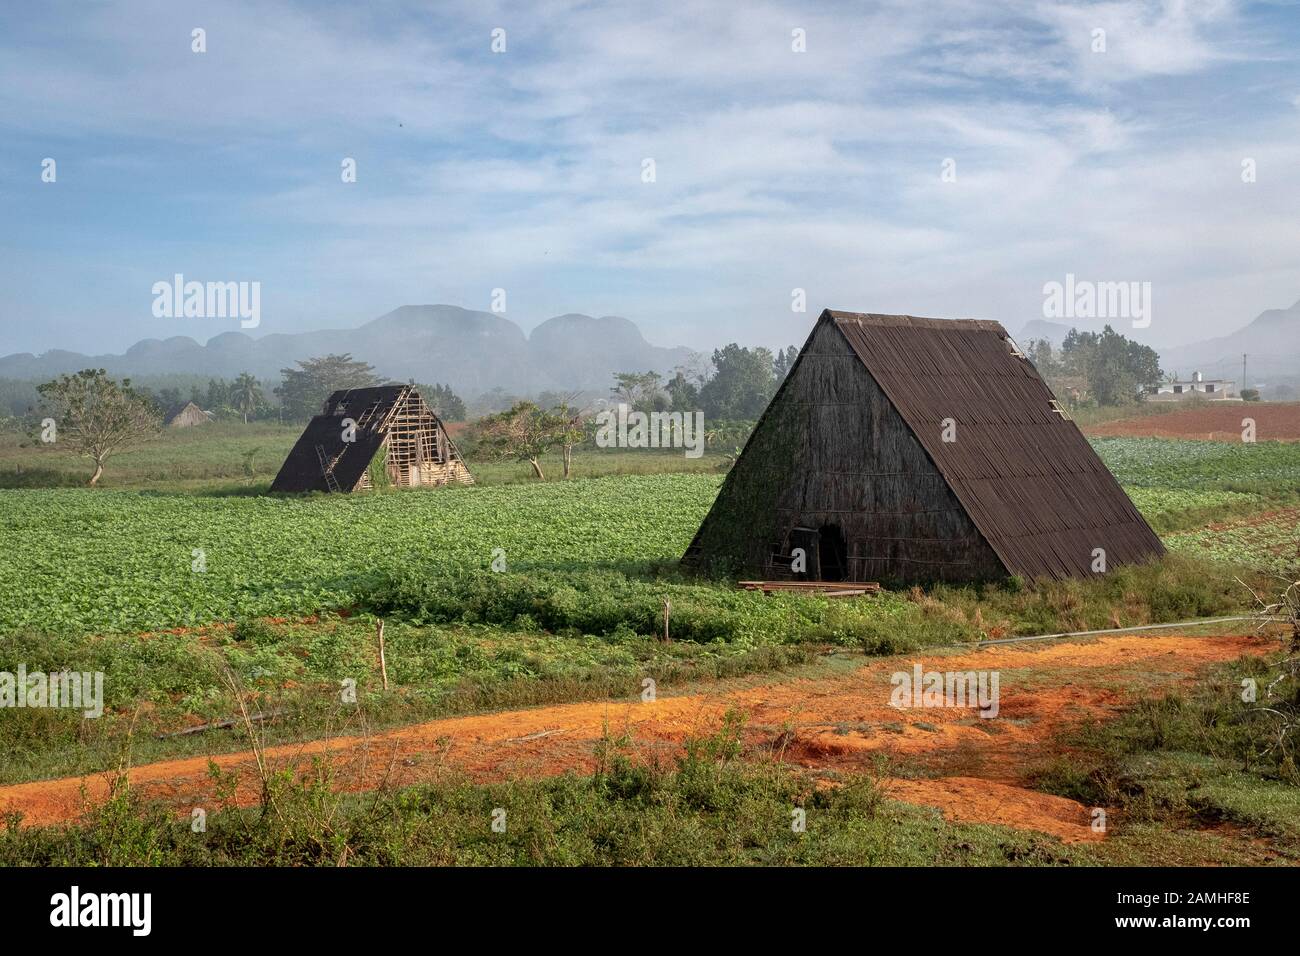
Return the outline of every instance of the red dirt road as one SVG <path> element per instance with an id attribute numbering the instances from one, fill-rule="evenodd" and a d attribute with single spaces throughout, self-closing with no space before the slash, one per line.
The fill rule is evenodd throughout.
<path id="1" fill-rule="evenodd" d="M 852 773 L 869 768 L 876 754 L 890 754 L 923 770 L 930 776 L 885 781 L 896 799 L 941 808 L 951 819 L 1002 824 L 1049 833 L 1068 841 L 1098 839 L 1089 826 L 1089 809 L 1071 801 L 1022 788 L 1026 767 L 1047 753 L 1057 732 L 1086 718 L 1110 716 L 1137 696 L 1181 683 L 1213 663 L 1265 650 L 1265 642 L 1249 637 L 1122 636 L 1081 643 L 1005 646 L 958 654 L 930 653 L 869 660 L 847 672 L 808 678 L 771 677 L 758 686 L 728 682 L 697 693 L 661 697 L 655 701 L 579 703 L 430 721 L 362 738 L 338 738 L 270 748 L 266 755 L 273 768 L 307 768 L 314 756 L 328 754 L 335 763 L 339 787 L 355 791 L 425 782 L 456 769 L 479 781 L 591 771 L 596 743 L 605 735 L 630 734 L 635 749 L 674 752 L 686 738 L 714 732 L 729 709 L 745 714 L 744 742 L 750 753 L 772 753 L 795 766 Z M 896 708 L 890 705 L 891 674 L 911 671 L 914 661 L 936 671 L 997 671 L 1000 676 L 1000 714 L 993 720 L 980 719 L 973 710 L 950 708 Z M 109 794 L 109 774 L 0 786 L 0 812 L 21 811 L 28 826 L 71 821 Z M 160 800 L 185 813 L 191 807 L 216 805 L 206 757 L 152 763 L 129 770 L 130 786 L 145 798 Z M 260 789 L 252 753 L 242 752 L 211 757 L 220 768 L 239 772 L 238 802 L 255 803 Z"/>

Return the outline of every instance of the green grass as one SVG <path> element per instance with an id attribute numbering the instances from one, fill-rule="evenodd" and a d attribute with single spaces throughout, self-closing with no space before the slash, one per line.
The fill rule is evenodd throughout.
<path id="1" fill-rule="evenodd" d="M 213 495 L 264 495 L 303 427 L 266 422 L 222 423 L 183 429 L 167 429 L 156 439 L 133 447 L 111 458 L 99 486 L 108 489 L 145 489 L 162 492 Z M 84 486 L 92 470 L 90 463 L 58 445 L 46 445 L 26 435 L 0 430 L 0 488 L 68 488 Z M 576 449 L 573 458 L 573 479 L 620 475 L 717 472 L 723 459 L 715 450 L 693 460 L 680 451 Z M 467 463 L 479 484 L 536 483 L 529 463 L 491 461 L 471 456 Z M 560 454 L 546 454 L 541 461 L 547 481 L 564 480 Z"/>
<path id="2" fill-rule="evenodd" d="M 104 490 L 12 490 L 0 492 L 7 519 L 0 545 L 0 574 L 11 586 L 9 601 L 0 607 L 0 632 L 27 629 L 80 632 L 145 630 L 267 615 L 301 614 L 355 605 L 394 576 L 466 590 L 465 580 L 483 577 L 499 548 L 508 569 L 562 574 L 606 571 L 635 581 L 663 577 L 650 571 L 679 559 L 717 491 L 720 474 L 624 474 L 576 482 L 552 481 L 346 496 L 285 497 L 188 495 Z M 1148 440 L 1118 439 L 1098 443 L 1138 503 L 1159 529 L 1176 531 L 1211 514 L 1247 514 L 1297 490 L 1282 477 L 1300 470 L 1300 445 L 1222 446 L 1252 457 L 1250 474 L 1268 477 L 1269 494 L 1221 487 L 1238 481 L 1221 451 L 1205 458 L 1206 443 L 1156 443 L 1192 457 L 1169 472 L 1173 489 L 1145 483 L 1165 474 L 1132 445 Z M 608 459 L 611 468 L 678 462 L 676 457 L 629 454 Z M 1272 566 L 1269 556 L 1243 548 L 1223 556 L 1249 565 Z M 1198 467 L 1203 487 L 1177 487 Z M 199 550 L 206 570 L 192 571 Z"/>
<path id="3" fill-rule="evenodd" d="M 1267 506 L 1268 499 L 1258 494 L 1216 490 L 1167 489 L 1131 485 L 1125 488 L 1127 494 L 1153 528 L 1160 534 L 1201 526 L 1211 521 L 1221 521 L 1231 517 L 1248 515 L 1258 512 Z"/>
<path id="4" fill-rule="evenodd" d="M 1260 705 L 1295 716 L 1300 705 L 1300 685 L 1293 676 L 1279 681 L 1279 669 L 1266 658 L 1250 656 L 1220 667 L 1189 689 L 1166 692 L 1132 707 L 1114 721 L 1090 722 L 1065 734 L 1059 744 L 1069 753 L 1039 770 L 1039 787 L 1093 806 L 1114 807 L 1114 818 L 1123 829 L 1212 830 L 1226 826 L 1241 828 L 1294 860 L 1300 860 L 1300 777 L 1293 754 L 1300 741 L 1292 731 L 1287 746 L 1273 746 L 1278 720 Z M 1243 679 L 1256 681 L 1258 702 L 1242 701 Z"/>
<path id="5" fill-rule="evenodd" d="M 108 715 L 89 723 L 62 711 L 0 711 L 0 730 L 13 745 L 0 758 L 0 778 L 8 781 L 112 767 L 134 725 L 140 753 L 153 759 L 236 746 L 230 733 L 152 741 L 152 735 L 232 715 L 236 703 L 221 674 L 226 666 L 265 704 L 290 712 L 272 731 L 285 740 L 323 735 L 336 722 L 337 681 L 354 678 L 375 722 L 384 726 L 473 710 L 626 695 L 647 675 L 674 686 L 797 665 L 828 647 L 882 653 L 996 637 L 1216 616 L 1246 610 L 1246 594 L 1225 570 L 1176 556 L 1149 566 L 1122 568 L 1096 580 L 981 587 L 941 587 L 853 601 L 753 594 L 683 574 L 676 564 L 717 491 L 720 474 L 616 475 L 589 480 L 515 483 L 504 473 L 476 487 L 350 496 L 279 497 L 71 489 L 0 491 L 6 521 L 0 535 L 0 577 L 7 582 L 7 600 L 0 604 L 0 668 L 103 670 L 107 679 Z M 1136 484 L 1133 497 L 1153 521 L 1177 526 L 1198 509 L 1249 510 L 1266 500 L 1261 494 L 1212 488 L 1168 490 Z M 391 692 L 380 691 L 371 614 L 387 618 Z M 608 468 L 681 463 L 676 456 L 622 453 L 598 459 Z M 215 431 L 192 439 L 210 467 L 221 457 L 212 449 L 232 440 Z M 218 620 L 236 625 L 196 634 L 138 633 L 207 625 Z M 664 599 L 671 603 L 671 644 L 660 642 Z M 501 574 L 490 569 L 498 548 L 506 564 Z M 361 612 L 348 620 L 330 613 L 343 607 Z M 194 571 L 195 549 L 202 549 L 205 571 Z M 1251 561 L 1246 549 L 1227 556 Z"/>
<path id="6" fill-rule="evenodd" d="M 1186 410 L 1188 403 L 1137 402 L 1120 406 L 1093 406 L 1077 408 L 1070 411 L 1070 417 L 1079 427 L 1084 429 L 1109 422 L 1156 416 L 1179 410 Z"/>
<path id="7" fill-rule="evenodd" d="M 665 690 L 681 691 L 700 681 L 715 681 L 808 664 L 819 651 L 816 645 L 701 644 L 630 637 L 614 642 L 591 636 L 558 636 L 485 627 L 436 628 L 389 622 L 385 636 L 389 691 L 383 691 L 372 619 L 329 619 L 311 624 L 256 621 L 203 634 L 159 634 L 145 638 L 24 636 L 0 639 L 0 668 L 21 660 L 29 671 L 104 672 L 105 712 L 99 719 L 84 720 L 78 710 L 45 708 L 0 709 L 0 785 L 112 769 L 128 748 L 137 763 L 238 749 L 245 745 L 238 730 L 219 729 L 200 734 L 157 738 L 199 724 L 221 721 L 239 713 L 240 701 L 225 676 L 229 673 L 255 709 L 278 715 L 266 725 L 268 743 L 292 743 L 336 733 L 363 733 L 446 716 L 591 699 L 636 699 L 647 676 Z M 339 706 L 344 679 L 355 680 L 359 708 Z"/>
<path id="8" fill-rule="evenodd" d="M 558 460 L 547 460 L 548 482 L 532 480 L 527 465 L 472 463 L 479 486 L 350 496 L 269 497 L 262 494 L 299 430 L 269 425 L 222 425 L 180 432 L 114 461 L 100 490 L 29 487 L 81 483 L 85 463 L 0 435 L 0 488 L 4 524 L 0 531 L 0 668 L 103 670 L 108 713 L 94 722 L 60 710 L 0 710 L 0 782 L 112 769 L 129 748 L 137 762 L 244 747 L 236 731 L 154 740 L 155 735 L 236 713 L 227 667 L 260 707 L 284 712 L 269 728 L 269 742 L 287 742 L 488 709 L 635 695 L 645 675 L 672 689 L 779 669 L 840 667 L 846 652 L 885 653 L 997 637 L 1241 613 L 1249 605 L 1230 568 L 1181 556 L 1083 581 L 935 588 L 851 601 L 738 593 L 730 581 L 689 578 L 676 565 L 722 481 L 715 461 L 659 452 L 579 452 L 573 481 L 561 481 Z M 336 862 L 344 840 L 353 863 L 888 863 L 917 865 L 1110 862 L 1227 863 L 1269 858 L 1210 831 L 1217 821 L 1290 842 L 1298 810 L 1286 768 L 1247 767 L 1225 738 L 1211 748 L 1170 704 L 1076 743 L 1089 757 L 1044 773 L 1049 789 L 1122 808 L 1120 832 L 1099 847 L 1065 847 L 1045 837 L 988 827 L 950 825 L 933 812 L 883 801 L 869 779 L 821 791 L 806 774 L 731 759 L 722 741 L 703 762 L 637 768 L 615 759 L 597 776 L 482 787 L 454 780 L 376 798 L 331 797 L 322 780 L 280 787 L 290 829 L 272 829 L 252 810 L 217 811 L 205 836 L 123 794 L 75 828 L 0 836 L 0 864 L 66 862 L 250 864 Z M 1211 540 L 1199 525 L 1296 501 L 1300 444 L 1235 445 L 1120 438 L 1093 442 L 1140 508 L 1176 548 L 1261 568 L 1295 530 L 1279 527 Z M 339 680 L 355 679 L 367 725 L 351 726 L 337 704 Z M 373 631 L 375 614 L 385 616 L 390 691 L 381 688 Z M 345 825 L 328 835 L 311 821 L 336 799 Z M 511 808 L 507 834 L 493 834 L 486 823 L 497 805 Z M 796 804 L 808 810 L 808 834 L 786 833 Z M 671 601 L 671 643 L 660 642 L 664 599 Z M 233 624 L 196 633 L 149 633 L 216 622 Z M 202 549 L 206 570 L 194 571 L 195 549 Z M 262 448 L 246 470 L 244 452 Z"/>
<path id="9" fill-rule="evenodd" d="M 239 423 L 219 423 L 183 429 L 166 429 L 158 439 L 131 448 L 110 459 L 100 485 L 106 488 L 152 488 L 156 490 L 184 491 L 235 492 L 251 487 L 265 487 L 276 474 L 301 431 L 301 427 L 259 422 L 246 425 Z M 56 443 L 48 445 L 13 432 L 0 432 L 0 488 L 83 487 L 93 469 L 89 461 L 65 450 Z"/>
<path id="10" fill-rule="evenodd" d="M 623 476 L 683 474 L 717 475 L 725 462 L 723 456 L 710 452 L 697 459 L 686 458 L 681 451 L 649 450 L 607 450 L 579 449 L 574 452 L 571 479 Z M 478 483 L 487 485 L 506 484 L 538 484 L 529 463 L 486 461 L 470 457 L 468 464 Z M 543 455 L 541 462 L 547 482 L 563 481 L 562 458 L 557 455 Z"/>
<path id="11" fill-rule="evenodd" d="M 0 576 L 12 586 L 0 611 L 0 633 L 22 629 L 83 632 L 147 630 L 256 616 L 308 613 L 356 604 L 386 575 L 412 571 L 429 580 L 486 575 L 499 548 L 508 569 L 581 569 L 635 567 L 680 558 L 720 482 L 714 475 L 664 475 L 593 479 L 580 484 L 555 482 L 525 486 L 461 487 L 376 495 L 224 498 L 112 491 L 54 490 L 0 492 L 6 517 L 0 548 Z"/>

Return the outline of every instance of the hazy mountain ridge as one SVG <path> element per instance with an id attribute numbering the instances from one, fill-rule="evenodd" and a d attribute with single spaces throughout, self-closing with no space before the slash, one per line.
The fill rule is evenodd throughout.
<path id="1" fill-rule="evenodd" d="M 514 393 L 533 393 L 546 389 L 608 389 L 615 372 L 655 370 L 666 373 L 689 358 L 690 349 L 657 347 L 647 342 L 636 323 L 616 316 L 595 317 L 572 313 L 548 319 L 527 335 L 516 323 L 498 314 L 468 310 L 448 305 L 406 305 L 355 328 L 296 333 L 273 333 L 256 339 L 237 331 L 224 331 L 202 344 L 188 335 L 138 341 L 120 355 L 89 355 L 58 349 L 41 354 L 19 353 L 0 358 L 0 378 L 42 380 L 87 367 L 105 368 L 111 375 L 136 377 L 171 374 L 195 374 L 231 378 L 246 370 L 263 379 L 279 380 L 281 369 L 307 357 L 344 352 L 372 364 L 380 375 L 399 380 L 448 383 L 464 396 L 474 396 L 498 386 Z"/>
<path id="2" fill-rule="evenodd" d="M 41 354 L 17 353 L 0 358 L 0 378 L 39 381 L 83 368 L 101 366 L 114 375 L 138 377 L 183 374 L 231 378 L 246 370 L 265 380 L 279 381 L 280 370 L 306 357 L 346 352 L 375 366 L 379 374 L 396 380 L 446 382 L 467 398 L 499 386 L 514 394 L 534 394 L 542 390 L 607 389 L 615 372 L 652 370 L 667 373 L 690 358 L 691 349 L 650 345 L 635 322 L 616 316 L 593 317 L 575 312 L 549 318 L 527 334 L 513 321 L 501 315 L 445 305 L 402 306 L 357 328 L 270 334 L 257 339 L 233 329 L 216 334 L 204 344 L 187 335 L 138 341 L 122 354 L 88 355 L 57 348 Z M 1239 379 L 1241 353 L 1248 353 L 1249 381 L 1300 381 L 1300 300 L 1287 309 L 1268 309 L 1234 333 L 1188 345 L 1159 349 L 1162 369 L 1187 375 L 1196 369 L 1217 377 Z M 1072 325 L 1034 318 L 1015 337 L 1022 346 L 1038 337 L 1059 344 Z M 1090 328 L 1088 323 L 1073 323 L 1073 327 Z M 1130 334 L 1120 323 L 1116 331 Z"/>
<path id="3" fill-rule="evenodd" d="M 1217 377 L 1240 379 L 1242 354 L 1248 354 L 1248 378 L 1252 384 L 1270 378 L 1294 379 L 1300 376 L 1300 300 L 1286 309 L 1271 309 L 1263 312 L 1247 325 L 1227 335 L 1184 346 L 1168 349 L 1161 353 L 1162 367 L 1167 371 L 1176 371 L 1185 376 L 1197 369 Z"/>

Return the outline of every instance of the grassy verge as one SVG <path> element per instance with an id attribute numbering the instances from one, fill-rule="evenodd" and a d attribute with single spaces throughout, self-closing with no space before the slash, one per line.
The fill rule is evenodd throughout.
<path id="1" fill-rule="evenodd" d="M 148 487 L 157 490 L 192 490 L 209 487 L 230 488 L 255 482 L 270 483 L 301 431 L 301 427 L 259 422 L 246 425 L 239 423 L 217 423 L 185 429 L 166 429 L 159 438 L 123 452 L 111 458 L 101 484 L 107 488 Z M 55 444 L 45 445 L 27 435 L 0 431 L 0 488 L 78 487 L 85 484 L 92 469 L 89 462 Z"/>
<path id="2" fill-rule="evenodd" d="M 269 781 L 263 801 L 274 809 L 211 808 L 202 833 L 160 808 L 141 805 L 125 786 L 76 826 L 21 830 L 14 818 L 0 836 L 0 865 L 479 865 L 954 865 L 1064 862 L 1060 847 L 1046 838 L 989 827 L 946 825 L 933 812 L 887 802 L 870 775 L 830 788 L 770 761 L 755 764 L 741 761 L 737 722 L 729 721 L 717 736 L 690 742 L 682 756 L 670 763 L 632 759 L 625 740 L 607 739 L 598 750 L 599 770 L 592 776 L 478 786 L 454 779 L 426 786 L 359 797 L 339 796 L 323 766 L 297 782 L 280 776 Z"/>
<path id="3" fill-rule="evenodd" d="M 1222 667 L 1191 688 L 1169 692 L 1143 702 L 1111 722 L 1091 722 L 1069 733 L 1059 742 L 1069 755 L 1058 758 L 1039 770 L 1037 784 L 1042 789 L 1094 806 L 1110 807 L 1113 824 L 1139 841 L 1167 831 L 1236 834 L 1267 845 L 1276 855 L 1300 861 L 1300 778 L 1293 751 L 1299 741 L 1292 732 L 1289 744 L 1277 746 L 1278 711 L 1295 715 L 1300 701 L 1300 690 L 1294 677 L 1280 680 L 1275 660 L 1247 656 Z M 1243 701 L 1243 691 L 1254 682 L 1258 701 Z M 1273 698 L 1266 698 L 1268 685 L 1273 684 Z"/>
<path id="4" fill-rule="evenodd" d="M 72 825 L 22 829 L 19 815 L 8 816 L 0 830 L 0 866 L 104 865 L 275 866 L 478 866 L 776 865 L 787 866 L 1035 866 L 1133 864 L 1198 865 L 1271 862 L 1290 852 L 1267 849 L 1237 835 L 1178 828 L 1170 817 L 1116 827 L 1104 843 L 1067 845 L 1042 834 L 997 826 L 949 823 L 935 810 L 895 802 L 884 797 L 878 776 L 886 767 L 848 776 L 806 773 L 780 764 L 778 754 L 742 754 L 739 721 L 731 716 L 715 736 L 691 740 L 676 759 L 638 755 L 630 740 L 606 737 L 598 746 L 596 773 L 477 786 L 450 773 L 428 785 L 354 795 L 339 792 L 340 782 L 322 762 L 296 780 L 285 773 L 265 778 L 260 805 L 243 809 L 232 804 L 233 779 L 214 771 L 220 794 L 200 825 L 161 806 L 142 803 L 120 777 L 112 797 Z"/>
<path id="5" fill-rule="evenodd" d="M 586 700 L 635 698 L 648 676 L 662 689 L 683 690 L 698 682 L 723 680 L 807 664 L 819 653 L 816 645 L 708 645 L 640 639 L 613 643 L 590 637 L 563 638 L 480 627 L 439 629 L 393 623 L 386 628 L 386 662 L 391 685 L 383 690 L 372 621 L 332 618 L 308 624 L 258 621 L 202 634 L 161 634 L 138 638 L 70 639 L 29 635 L 0 641 L 0 656 L 26 661 L 28 670 L 104 671 L 105 714 L 94 720 L 68 709 L 0 709 L 0 732 L 7 744 L 0 752 L 0 784 L 102 771 L 118 766 L 128 752 L 136 764 L 243 749 L 247 746 L 238 729 L 224 728 L 178 736 L 177 731 L 225 720 L 239 713 L 239 690 L 254 711 L 274 715 L 266 723 L 266 743 L 273 745 L 385 729 L 446 716 Z M 357 705 L 341 706 L 343 681 L 355 681 Z"/>
<path id="6" fill-rule="evenodd" d="M 1215 616 L 1246 610 L 1245 593 L 1231 578 L 1209 573 L 1203 563 L 1172 556 L 1157 564 L 1122 569 L 1095 581 L 1044 582 L 1033 586 L 919 589 L 848 601 L 799 596 L 764 596 L 672 577 L 659 581 L 630 580 L 607 572 L 553 574 L 537 572 L 478 575 L 459 582 L 430 583 L 417 575 L 372 594 L 373 608 L 385 617 L 389 690 L 383 690 L 372 614 L 293 621 L 252 618 L 235 626 L 142 635 L 62 636 L 26 633 L 0 639 L 0 669 L 101 671 L 105 674 L 105 716 L 93 720 L 66 709 L 0 709 L 0 783 L 113 768 L 129 745 L 137 762 L 237 749 L 240 738 L 227 729 L 155 741 L 154 736 L 234 716 L 239 708 L 227 671 L 260 709 L 278 713 L 268 728 L 273 743 L 322 737 L 338 727 L 341 682 L 352 681 L 374 728 L 480 711 L 636 695 L 647 676 L 666 689 L 804 665 L 829 648 L 880 655 L 1012 635 L 1088 629 Z M 670 642 L 661 641 L 664 596 L 671 597 Z"/>

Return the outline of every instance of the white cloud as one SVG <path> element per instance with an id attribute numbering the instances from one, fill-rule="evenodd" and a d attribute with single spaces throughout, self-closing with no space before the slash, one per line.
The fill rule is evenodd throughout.
<path id="1" fill-rule="evenodd" d="M 1297 156 L 1297 130 L 1245 109 L 1208 125 L 1188 120 L 1186 83 L 1214 84 L 1214 70 L 1251 52 L 1241 13 L 1228 3 L 1031 4 L 958 0 L 925 5 L 893 0 L 879 6 L 567 4 L 396 8 L 383 18 L 366 8 L 234 3 L 218 9 L 157 2 L 126 18 L 110 7 L 91 8 L 58 44 L 18 31 L 0 32 L 0 112 L 9 133 L 75 144 L 98 169 L 96 184 L 111 183 L 114 170 L 160 183 L 155 217 L 172 225 L 167 203 L 186 211 L 185 253 L 199 265 L 232 261 L 232 239 L 211 220 L 237 223 L 240 251 L 255 249 L 267 284 L 309 325 L 333 309 L 359 322 L 404 301 L 450 301 L 482 309 L 492 286 L 511 288 L 512 317 L 545 318 L 544 308 L 619 313 L 651 322 L 651 339 L 792 341 L 788 291 L 797 284 L 822 306 L 998 317 L 1016 329 L 1037 308 L 1042 282 L 1066 272 L 1159 280 L 1189 321 L 1187 336 L 1217 324 L 1232 295 L 1274 295 L 1284 286 L 1297 199 L 1278 172 Z M 162 264 L 177 254 L 170 231 L 141 232 L 134 209 L 113 222 L 135 240 L 120 247 L 111 233 L 87 256 L 128 269 L 137 255 Z M 10 276 L 11 306 L 43 302 L 80 263 L 71 250 L 31 277 Z M 1242 191 L 1239 155 L 1260 156 L 1261 181 Z M 188 52 L 191 25 L 208 27 L 209 54 Z M 340 184 L 340 156 L 358 156 L 360 182 Z M 490 54 L 489 30 L 507 29 L 508 53 Z M 1090 53 L 1090 29 L 1107 29 L 1107 53 Z M 807 30 L 808 53 L 790 51 L 792 28 Z M 642 158 L 656 159 L 657 183 L 640 182 Z M 956 159 L 957 182 L 941 182 L 940 162 Z"/>

